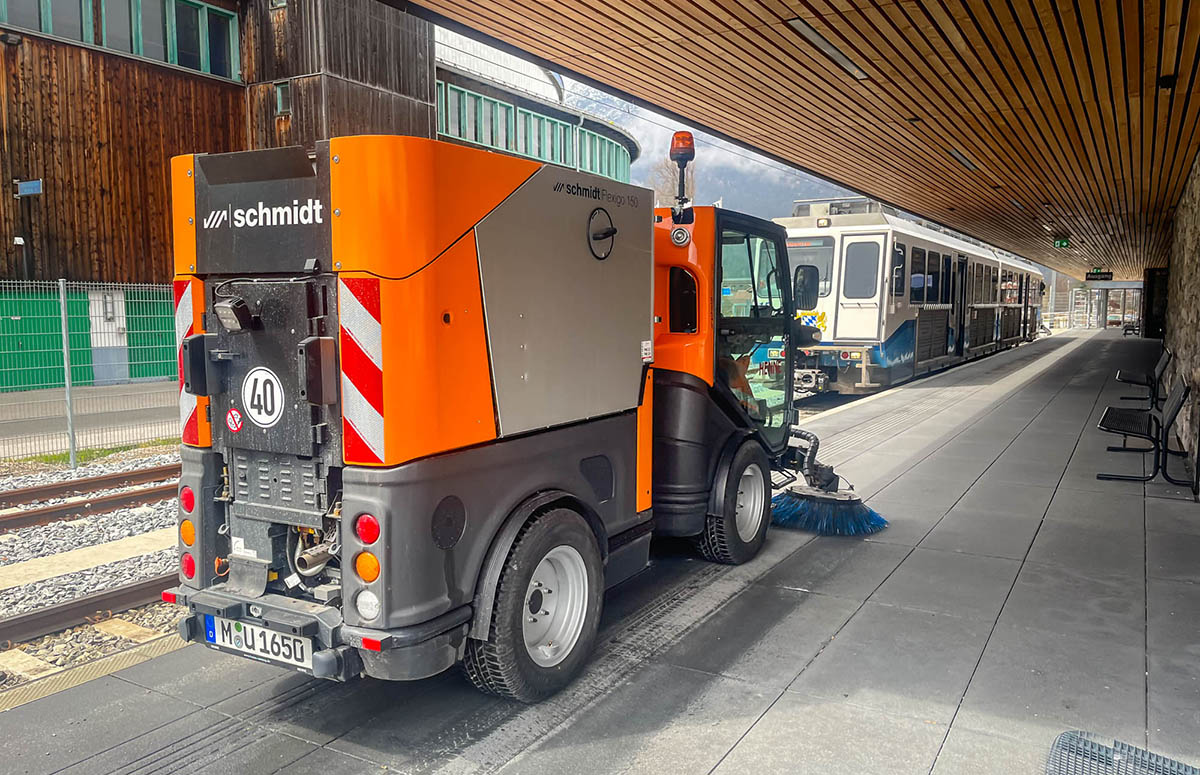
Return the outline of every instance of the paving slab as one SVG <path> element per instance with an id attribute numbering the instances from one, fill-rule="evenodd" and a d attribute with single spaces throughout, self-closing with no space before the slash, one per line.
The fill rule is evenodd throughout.
<path id="1" fill-rule="evenodd" d="M 990 476 L 990 468 L 978 481 L 974 483 L 956 505 L 970 509 L 1001 509 L 1007 513 L 1018 516 L 1042 518 L 1054 493 L 1054 487 L 1031 484 L 1015 487 L 1009 482 Z"/>
<path id="2" fill-rule="evenodd" d="M 1175 499 L 1155 497 L 1146 497 L 1145 504 L 1146 529 L 1150 531 L 1200 535 L 1200 505 L 1193 502 L 1189 495 L 1188 499 Z"/>
<path id="3" fill-rule="evenodd" d="M 789 773 L 797 775 L 904 775 L 908 773 L 924 775 L 930 771 L 947 728 L 934 720 L 895 715 L 853 704 L 786 692 L 716 768 L 715 775 L 740 775 L 744 773 Z"/>
<path id="4" fill-rule="evenodd" d="M 137 685 L 152 689 L 157 692 L 206 707 L 239 694 L 267 681 L 284 677 L 292 678 L 295 674 L 285 669 L 234 656 L 210 649 L 200 644 L 193 644 L 158 658 L 146 661 L 118 672 L 116 676 Z"/>
<path id="5" fill-rule="evenodd" d="M 1084 640 L 1093 639 L 1116 643 L 1133 648 L 1141 648 L 1145 645 L 1146 595 L 1144 580 L 1137 576 L 1078 571 L 1064 566 L 1029 562 L 1023 566 L 999 619 L 1005 625 L 1035 629 L 1052 634 Z"/>
<path id="6" fill-rule="evenodd" d="M 1046 747 L 1059 732 L 1078 728 L 1132 741 L 1144 740 L 1145 705 L 1145 650 L 1111 642 L 1060 635 L 999 623 L 990 639 L 954 723 L 973 730 L 994 733 Z"/>
<path id="7" fill-rule="evenodd" d="M 1153 577 L 1200 584 L 1200 534 L 1167 532 L 1160 532 L 1151 530 L 1146 532 L 1146 575 Z"/>
<path id="8" fill-rule="evenodd" d="M 1046 520 L 1040 528 L 1028 555 L 1028 562 L 1064 567 L 1075 571 L 1100 575 L 1118 574 L 1133 577 L 1143 577 L 1145 572 L 1144 538 L 1140 532 L 1126 529 L 1118 530 L 1087 526 L 1072 522 L 1061 522 Z"/>
<path id="9" fill-rule="evenodd" d="M 931 775 L 1044 775 L 1047 760 L 1051 742 L 1056 734 L 1045 733 L 1029 738 L 1018 739 L 983 731 L 978 731 L 968 728 L 964 723 L 954 723 L 938 755 Z"/>
<path id="10" fill-rule="evenodd" d="M 760 687 L 782 690 L 837 633 L 859 607 L 859 603 L 845 598 L 807 593 L 766 584 L 753 584 L 714 614 L 689 632 L 661 657 L 664 662 L 698 671 L 735 678 Z"/>
<path id="11" fill-rule="evenodd" d="M 3 729 L 5 771 L 31 775 L 59 771 L 144 730 L 151 730 L 195 712 L 198 706 L 108 676 L 0 714 L 0 725 Z"/>
<path id="12" fill-rule="evenodd" d="M 875 496 L 882 500 L 935 507 L 944 506 L 948 507 L 958 501 L 971 485 L 970 481 L 956 481 L 940 477 L 922 477 L 911 475 L 906 475 L 879 491 Z"/>
<path id="13" fill-rule="evenodd" d="M 1060 488 L 1055 494 L 1045 515 L 1047 521 L 1073 524 L 1085 528 L 1097 528 L 1138 533 L 1144 529 L 1145 503 L 1141 495 L 1125 492 L 1121 494 L 1110 494 Z"/>
<path id="14" fill-rule="evenodd" d="M 625 683 L 613 690 L 571 725 L 558 730 L 506 765 L 500 772 L 524 775 L 574 773 L 699 773 L 711 771 L 765 712 L 779 693 L 760 686 L 662 663 L 654 663 L 643 666 Z"/>
<path id="15" fill-rule="evenodd" d="M 920 547 L 926 549 L 936 549 L 1020 560 L 1025 557 L 1041 522 L 1040 517 L 1023 515 L 1001 510 L 1000 506 L 985 508 L 971 508 L 960 505 L 955 506 L 920 543 Z"/>
<path id="16" fill-rule="evenodd" d="M 856 705 L 898 715 L 932 719 L 945 724 L 951 721 L 991 629 L 990 622 L 867 602 L 838 633 L 836 637 L 790 685 L 788 690 L 826 699 L 847 701 Z"/>
<path id="17" fill-rule="evenodd" d="M 945 506 L 931 506 L 927 504 L 897 503 L 876 497 L 868 500 L 867 504 L 889 522 L 889 526 L 884 530 L 867 537 L 867 541 L 913 546 L 920 542 L 945 514 L 947 509 Z"/>
<path id="18" fill-rule="evenodd" d="M 781 562 L 761 579 L 760 583 L 862 601 L 866 600 L 900 564 L 911 549 L 903 546 L 866 541 L 858 538 L 822 537 L 810 543 Z"/>
<path id="19" fill-rule="evenodd" d="M 1019 561 L 917 548 L 870 598 L 873 602 L 888 603 L 926 611 L 993 621 L 997 616 L 1020 566 Z"/>

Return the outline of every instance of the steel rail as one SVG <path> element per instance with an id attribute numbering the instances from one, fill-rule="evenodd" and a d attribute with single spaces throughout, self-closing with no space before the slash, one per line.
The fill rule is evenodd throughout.
<path id="1" fill-rule="evenodd" d="M 14 643 L 22 642 L 89 622 L 98 622 L 110 618 L 113 614 L 160 600 L 162 591 L 178 582 L 178 574 L 173 572 L 100 592 L 60 604 L 53 605 L 6 619 L 0 620 L 0 649 L 7 649 Z"/>
<path id="2" fill-rule="evenodd" d="M 100 512 L 157 502 L 174 496 L 178 486 L 176 482 L 169 482 L 164 484 L 122 492 L 88 498 L 84 497 L 65 502 L 32 509 L 15 509 L 5 512 L 0 512 L 0 533 L 27 527 L 41 525 L 92 512 Z"/>
<path id="3" fill-rule="evenodd" d="M 101 490 L 124 486 L 136 485 L 176 478 L 180 472 L 180 464 L 174 463 L 154 467 L 63 481 L 0 492 L 0 508 L 24 505 L 54 498 L 81 495 Z"/>

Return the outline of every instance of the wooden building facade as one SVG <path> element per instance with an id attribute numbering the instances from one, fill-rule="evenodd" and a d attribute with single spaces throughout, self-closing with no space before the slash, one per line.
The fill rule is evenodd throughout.
<path id="1" fill-rule="evenodd" d="M 162 283 L 170 280 L 171 252 L 168 168 L 170 156 L 192 152 L 221 152 L 299 144 L 311 147 L 316 141 L 337 135 L 378 132 L 430 136 L 436 134 L 436 105 L 432 25 L 378 0 L 218 0 L 207 5 L 184 0 L 83 0 L 83 19 L 75 28 L 47 30 L 49 22 L 23 10 L 25 0 L 8 0 L 0 20 L 0 278 Z M 40 181 L 40 193 L 16 199 L 18 181 Z M 114 7 L 130 13 L 111 16 Z"/>

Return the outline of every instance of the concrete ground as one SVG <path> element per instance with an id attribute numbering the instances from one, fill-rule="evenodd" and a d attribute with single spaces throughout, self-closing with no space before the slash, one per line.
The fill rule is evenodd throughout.
<path id="1" fill-rule="evenodd" d="M 147 441 L 177 436 L 179 431 L 179 385 L 172 380 L 139 382 L 112 386 L 84 386 L 74 388 L 72 392 L 77 448 L 81 449 Z M 65 393 L 63 388 L 0 393 L 0 459 L 68 451 Z"/>
<path id="2" fill-rule="evenodd" d="M 288 772 L 297 773 L 455 772 L 840 773 L 1040 773 L 1057 734 L 1084 729 L 1200 765 L 1200 508 L 1172 486 L 1097 482 L 1096 470 L 1141 470 L 1141 456 L 1106 453 L 1108 438 L 1094 430 L 1100 410 L 1125 392 L 1111 380 L 1115 368 L 1151 364 L 1154 343 L 1086 332 L 1053 337 L 839 409 L 808 424 L 825 438 L 824 450 L 893 525 L 870 540 L 814 537 L 776 529 L 759 559 L 735 568 L 705 564 L 676 543 L 660 545 L 651 569 L 608 594 L 600 642 L 587 672 L 566 691 L 539 706 L 522 706 L 479 695 L 454 671 L 422 682 L 333 684 L 192 646 L 0 714 L 8 773 Z"/>

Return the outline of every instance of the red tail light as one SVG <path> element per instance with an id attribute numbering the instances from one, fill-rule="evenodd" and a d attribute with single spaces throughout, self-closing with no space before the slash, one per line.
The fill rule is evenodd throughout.
<path id="1" fill-rule="evenodd" d="M 368 638 L 363 638 L 362 643 L 362 648 L 368 650 L 379 652 L 382 650 L 382 645 L 380 639 Z"/>
<path id="2" fill-rule="evenodd" d="M 184 553 L 181 557 L 181 570 L 185 578 L 190 579 L 194 578 L 196 569 L 196 565 L 194 557 L 189 553 Z"/>
<path id="3" fill-rule="evenodd" d="M 185 485 L 181 489 L 179 495 L 180 504 L 185 513 L 191 513 L 195 506 L 195 494 L 191 487 Z"/>
<path id="4" fill-rule="evenodd" d="M 842 351 L 840 354 L 841 359 L 845 360 L 849 360 L 850 358 L 850 353 L 847 351 Z"/>
<path id="5" fill-rule="evenodd" d="M 380 537 L 380 525 L 378 520 L 372 514 L 360 514 L 355 523 L 355 531 L 359 539 L 365 544 L 372 544 Z"/>

